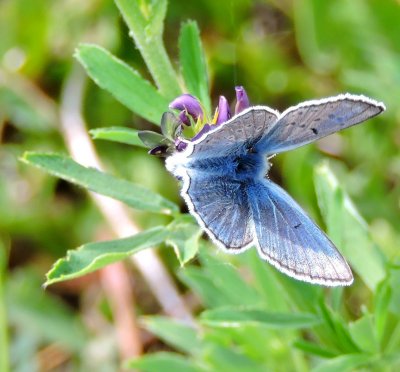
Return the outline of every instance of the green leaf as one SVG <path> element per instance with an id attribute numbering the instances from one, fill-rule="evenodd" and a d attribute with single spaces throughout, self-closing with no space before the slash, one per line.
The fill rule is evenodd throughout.
<path id="1" fill-rule="evenodd" d="M 230 263 L 223 260 L 219 260 L 213 255 L 208 253 L 209 250 L 211 251 L 215 252 L 215 247 L 213 246 L 208 250 L 206 247 L 200 251 L 200 260 L 208 277 L 212 278 L 214 284 L 230 301 L 224 305 L 230 305 L 257 306 L 262 303 L 259 293 L 256 292 L 252 286 L 248 284 L 240 274 L 236 267 L 235 267 Z"/>
<path id="2" fill-rule="evenodd" d="M 139 140 L 138 133 L 140 131 L 129 128 L 123 127 L 109 127 L 105 128 L 98 128 L 90 130 L 89 132 L 93 139 L 99 139 L 111 141 L 133 145 L 141 147 L 146 148 L 146 147 L 140 139 Z"/>
<path id="3" fill-rule="evenodd" d="M 207 307 L 212 307 L 223 306 L 231 303 L 229 297 L 218 288 L 215 285 L 212 278 L 210 278 L 208 274 L 204 273 L 200 268 L 190 266 L 182 270 L 178 274 L 179 278 L 199 296 L 203 302 Z"/>
<path id="4" fill-rule="evenodd" d="M 168 142 L 164 136 L 159 133 L 147 130 L 143 131 L 140 131 L 138 134 L 139 138 L 142 142 L 147 148 L 153 148 L 160 145 Z"/>
<path id="5" fill-rule="evenodd" d="M 376 333 L 376 330 L 374 326 L 374 320 L 372 314 L 365 314 L 359 319 L 349 324 L 349 331 L 352 338 L 362 351 L 369 352 L 373 353 L 379 351 L 379 344 Z"/>
<path id="6" fill-rule="evenodd" d="M 31 97 L 31 93 L 26 90 L 25 86 L 14 81 L 3 72 L 3 80 L 0 85 L 0 111 L 3 119 L 5 117 L 23 132 L 34 132 L 43 133 L 47 131 L 55 129 L 55 123 L 57 120 L 56 113 L 53 106 L 41 100 L 41 97 L 36 97 L 35 101 Z M 7 83 L 11 86 L 2 85 Z"/>
<path id="7" fill-rule="evenodd" d="M 260 372 L 269 371 L 270 369 L 249 357 L 249 356 L 244 354 L 240 349 L 230 345 L 226 347 L 219 345 L 212 344 L 205 352 L 204 358 L 208 365 L 212 365 L 212 371 L 240 372 L 247 371 L 256 372 Z"/>
<path id="8" fill-rule="evenodd" d="M 47 273 L 45 286 L 58 282 L 76 278 L 94 271 L 114 262 L 122 260 L 142 250 L 159 244 L 164 241 L 168 234 L 168 232 L 165 227 L 155 227 L 126 238 L 85 244 L 75 250 L 69 250 L 66 257 L 58 260 L 53 266 L 51 270 Z"/>
<path id="9" fill-rule="evenodd" d="M 144 1 L 120 0 L 114 0 L 130 30 L 130 34 L 133 38 L 137 48 L 140 52 L 154 80 L 162 95 L 169 100 L 173 99 L 181 93 L 176 74 L 166 52 L 162 39 L 163 25 L 167 7 L 167 0 Z M 153 102 L 149 101 L 150 105 Z"/>
<path id="10" fill-rule="evenodd" d="M 197 366 L 190 360 L 178 354 L 169 352 L 159 352 L 152 354 L 148 354 L 142 357 L 129 361 L 125 363 L 126 368 L 132 368 L 136 370 L 144 371 L 149 372 L 169 371 L 180 372 L 200 372 L 205 370 Z"/>
<path id="11" fill-rule="evenodd" d="M 256 287 L 259 294 L 263 301 L 263 307 L 267 310 L 271 310 L 281 312 L 286 312 L 290 308 L 285 300 L 286 294 L 283 297 L 282 293 L 286 293 L 284 288 L 279 282 L 274 272 L 276 269 L 261 259 L 255 249 L 252 249 L 244 253 L 244 255 L 247 259 L 247 264 L 249 267 L 251 274 L 254 279 L 254 283 L 253 287 Z"/>
<path id="12" fill-rule="evenodd" d="M 219 327 L 239 327 L 243 325 L 249 325 L 264 326 L 276 329 L 297 329 L 308 328 L 320 324 L 321 322 L 320 318 L 312 314 L 302 313 L 274 313 L 256 309 L 246 309 L 225 307 L 206 311 L 201 314 L 201 319 L 202 323 L 212 326 Z"/>
<path id="13" fill-rule="evenodd" d="M 330 308 L 326 306 L 324 300 L 320 300 L 319 307 L 325 330 L 326 336 L 324 337 L 328 338 L 335 344 L 336 348 L 347 353 L 352 353 L 359 352 L 360 350 L 351 338 L 347 325 L 338 313 L 333 312 Z"/>
<path id="14" fill-rule="evenodd" d="M 182 215 L 182 216 L 175 218 L 173 222 L 167 227 L 170 229 L 171 233 L 166 241 L 166 244 L 172 246 L 174 249 L 181 266 L 185 265 L 189 261 L 194 258 L 198 251 L 199 247 L 199 240 L 202 234 L 202 231 L 199 227 L 194 220 L 192 216 L 188 215 Z"/>
<path id="15" fill-rule="evenodd" d="M 388 278 L 379 284 L 379 285 L 375 294 L 374 301 L 374 311 L 375 329 L 377 337 L 380 343 L 382 343 L 385 330 L 386 326 L 389 309 L 390 302 L 392 297 L 392 290 Z"/>
<path id="16" fill-rule="evenodd" d="M 87 341 L 88 335 L 81 322 L 66 305 L 55 297 L 50 295 L 41 288 L 41 277 L 35 273 L 27 270 L 19 270 L 10 277 L 7 284 L 7 302 L 8 312 L 10 316 L 10 323 L 22 328 L 27 332 L 34 334 L 47 341 L 59 343 L 71 351 L 79 351 L 86 345 Z"/>
<path id="17" fill-rule="evenodd" d="M 312 370 L 314 372 L 339 372 L 354 371 L 358 367 L 366 364 L 374 358 L 370 355 L 360 354 L 345 354 L 322 363 Z"/>
<path id="18" fill-rule="evenodd" d="M 5 299 L 6 272 L 8 264 L 8 250 L 0 238 L 0 371 L 9 371 L 9 351 L 8 328 L 8 323 Z"/>
<path id="19" fill-rule="evenodd" d="M 201 350 L 202 345 L 197 336 L 197 332 L 194 328 L 176 320 L 160 316 L 153 316 L 149 317 L 143 318 L 144 325 L 149 331 L 156 335 L 165 342 L 179 351 L 193 355 L 198 354 Z"/>
<path id="20" fill-rule="evenodd" d="M 371 290 L 375 290 L 378 284 L 385 276 L 385 262 L 382 254 L 371 239 L 368 232 L 368 227 L 357 211 L 353 203 L 340 186 L 338 182 L 326 163 L 323 163 L 315 168 L 315 184 L 317 195 L 319 205 L 327 226 L 329 235 L 332 240 L 340 249 L 344 256 L 350 263 L 353 268 Z"/>
<path id="21" fill-rule="evenodd" d="M 105 173 L 93 168 L 87 168 L 77 163 L 69 157 L 56 154 L 50 154 L 27 152 L 23 156 L 22 160 L 26 163 L 34 165 L 48 172 L 53 175 L 97 193 L 119 200 L 128 205 L 136 209 L 145 210 L 157 213 L 171 214 L 178 211 L 178 207 L 173 203 L 159 195 L 141 186 Z"/>
<path id="22" fill-rule="evenodd" d="M 175 115 L 170 112 L 165 112 L 162 117 L 161 122 L 161 129 L 162 133 L 165 137 L 171 141 L 174 141 L 177 136 L 182 131 L 181 127 L 181 123 Z"/>
<path id="23" fill-rule="evenodd" d="M 118 59 L 106 50 L 96 45 L 82 44 L 77 49 L 75 55 L 86 70 L 90 77 L 102 88 L 108 91 L 118 100 L 135 113 L 153 123 L 159 125 L 163 112 L 167 110 L 169 100 L 163 97 L 148 81 L 144 79 L 134 70 L 122 61 Z"/>
<path id="24" fill-rule="evenodd" d="M 331 358 L 336 356 L 337 354 L 335 352 L 320 346 L 315 343 L 299 339 L 300 340 L 296 340 L 293 344 L 294 347 L 307 353 L 310 354 L 325 358 Z"/>
<path id="25" fill-rule="evenodd" d="M 207 67 L 204 54 L 201 43 L 200 34 L 196 21 L 190 21 L 182 25 L 179 41 L 180 57 L 180 62 L 185 83 L 187 88 L 190 93 L 199 99 L 208 115 L 211 113 Z"/>

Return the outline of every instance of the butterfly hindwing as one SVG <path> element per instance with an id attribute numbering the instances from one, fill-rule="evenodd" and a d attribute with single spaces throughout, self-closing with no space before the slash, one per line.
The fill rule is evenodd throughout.
<path id="1" fill-rule="evenodd" d="M 348 285 L 352 283 L 353 277 L 349 266 L 330 240 L 316 225 L 287 193 L 277 185 L 267 180 L 263 180 L 248 186 L 248 193 L 255 231 L 255 243 L 258 249 L 260 256 L 288 275 L 304 281 L 330 286 L 339 285 Z"/>
<path id="2" fill-rule="evenodd" d="M 363 96 L 356 95 L 346 94 L 319 100 L 307 101 L 284 111 L 270 130 L 266 132 L 259 144 L 261 150 L 270 154 L 280 153 L 312 142 L 331 134 L 354 125 L 360 123 L 381 113 L 386 108 L 383 104 Z"/>
<path id="3" fill-rule="evenodd" d="M 225 177 L 219 177 L 202 173 L 188 172 L 193 174 L 185 180 L 185 184 L 182 190 L 182 194 L 186 201 L 192 214 L 196 217 L 198 221 L 215 243 L 232 253 L 238 252 L 248 247 L 253 242 L 253 235 L 251 221 L 251 214 L 246 191 L 244 185 L 238 182 L 230 181 Z"/>

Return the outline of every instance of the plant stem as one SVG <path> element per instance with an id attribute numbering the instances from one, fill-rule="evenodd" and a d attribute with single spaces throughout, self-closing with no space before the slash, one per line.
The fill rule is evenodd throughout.
<path id="1" fill-rule="evenodd" d="M 178 83 L 177 77 L 165 49 L 162 38 L 163 26 L 166 10 L 166 0 L 159 0 L 154 2 L 150 5 L 144 1 L 134 0 L 114 0 L 130 30 L 130 35 L 133 39 L 143 58 L 161 94 L 166 98 L 171 100 L 182 93 Z"/>

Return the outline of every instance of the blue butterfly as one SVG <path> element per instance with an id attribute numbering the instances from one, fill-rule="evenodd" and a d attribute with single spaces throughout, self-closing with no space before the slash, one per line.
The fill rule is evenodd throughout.
<path id="1" fill-rule="evenodd" d="M 266 177 L 270 166 L 268 158 L 275 154 L 294 149 L 371 118 L 385 110 L 384 104 L 360 95 L 345 94 L 323 99 L 303 102 L 281 113 L 266 106 L 255 106 L 247 109 L 189 144 L 183 152 L 176 152 L 166 159 L 166 168 L 183 182 L 181 194 L 188 206 L 190 212 L 215 244 L 229 253 L 239 253 L 255 245 L 260 257 L 270 263 L 283 273 L 302 281 L 329 286 L 351 285 L 353 276 L 348 264 L 331 241 L 286 192 Z"/>

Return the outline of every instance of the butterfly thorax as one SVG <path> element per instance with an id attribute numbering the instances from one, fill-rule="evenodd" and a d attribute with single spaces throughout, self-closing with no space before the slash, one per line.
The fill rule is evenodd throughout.
<path id="1" fill-rule="evenodd" d="M 248 181 L 263 178 L 268 171 L 270 165 L 267 160 L 262 154 L 255 152 L 251 149 L 245 153 L 239 156 L 234 159 L 234 164 L 232 178 L 239 181 Z"/>
<path id="2" fill-rule="evenodd" d="M 213 175 L 220 177 L 226 177 L 238 181 L 246 181 L 258 179 L 262 179 L 268 171 L 270 165 L 264 155 L 256 152 L 252 149 L 248 149 L 233 154 L 218 156 L 193 159 L 173 157 L 167 159 L 167 167 L 173 174 L 179 178 L 182 174 L 182 171 L 191 173 Z"/>

